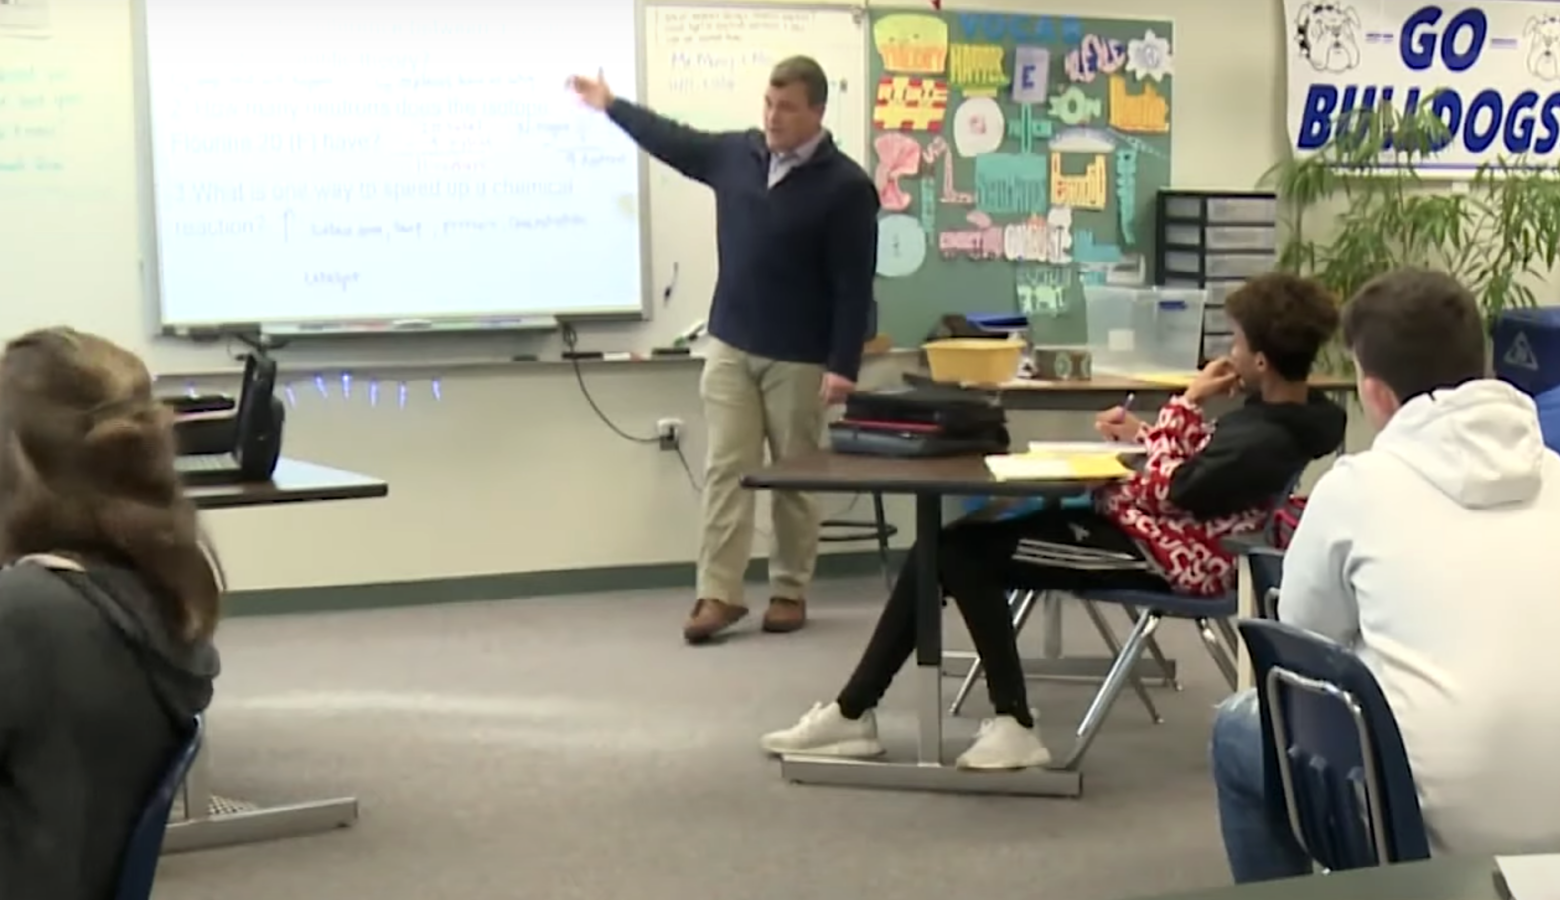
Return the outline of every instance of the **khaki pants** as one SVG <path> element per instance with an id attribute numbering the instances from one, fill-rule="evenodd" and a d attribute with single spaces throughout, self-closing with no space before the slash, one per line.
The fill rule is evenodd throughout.
<path id="1" fill-rule="evenodd" d="M 766 446 L 771 459 L 777 461 L 818 450 L 826 411 L 820 395 L 824 366 L 778 361 L 751 355 L 711 338 L 700 384 L 708 432 L 701 543 L 697 574 L 697 596 L 743 607 L 743 580 L 753 549 L 755 493 L 740 486 L 741 475 L 763 466 Z M 814 499 L 805 493 L 772 492 L 772 543 L 768 565 L 772 596 L 802 600 L 815 570 L 820 520 Z"/>

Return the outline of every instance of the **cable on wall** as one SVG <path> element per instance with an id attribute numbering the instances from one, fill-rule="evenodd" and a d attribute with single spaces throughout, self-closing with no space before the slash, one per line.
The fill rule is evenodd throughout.
<path id="1" fill-rule="evenodd" d="M 639 444 L 657 444 L 661 441 L 659 435 L 639 436 L 626 431 L 618 425 L 606 414 L 595 400 L 586 383 L 579 358 L 571 355 L 570 359 L 580 392 L 597 418 L 618 437 L 629 442 Z M 577 351 L 578 333 L 571 324 L 565 323 L 561 325 L 560 334 L 566 353 L 573 354 Z"/>

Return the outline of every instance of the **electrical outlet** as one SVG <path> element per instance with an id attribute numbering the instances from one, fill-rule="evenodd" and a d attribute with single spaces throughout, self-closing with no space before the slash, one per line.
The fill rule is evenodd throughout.
<path id="1" fill-rule="evenodd" d="M 657 421 L 656 426 L 656 432 L 658 436 L 660 449 L 666 451 L 675 451 L 679 449 L 683 425 L 681 419 L 671 418 L 664 418 Z"/>

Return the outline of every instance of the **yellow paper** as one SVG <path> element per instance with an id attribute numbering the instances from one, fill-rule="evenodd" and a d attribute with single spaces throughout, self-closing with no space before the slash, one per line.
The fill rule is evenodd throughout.
<path id="1" fill-rule="evenodd" d="M 1111 480 L 1128 477 L 1133 473 L 1115 456 L 1108 454 L 1009 454 L 985 457 L 988 472 L 998 481 L 1038 481 Z"/>
<path id="2" fill-rule="evenodd" d="M 1065 457 L 1067 462 L 1075 478 L 1086 480 L 1100 480 L 1126 478 L 1133 474 L 1132 470 L 1123 465 L 1118 456 L 1111 454 L 1081 454 Z"/>

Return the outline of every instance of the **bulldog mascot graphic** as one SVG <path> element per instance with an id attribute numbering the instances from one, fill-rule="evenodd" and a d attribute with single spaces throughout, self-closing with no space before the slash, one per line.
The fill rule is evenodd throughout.
<path id="1" fill-rule="evenodd" d="M 1294 24 L 1296 40 L 1301 56 L 1318 72 L 1342 73 L 1354 69 L 1360 62 L 1359 37 L 1361 26 L 1359 16 L 1353 7 L 1329 0 L 1319 0 L 1304 4 L 1297 13 Z"/>
<path id="2" fill-rule="evenodd" d="M 1541 81 L 1550 82 L 1560 81 L 1560 13 L 1532 17 L 1526 24 L 1523 37 L 1526 43 L 1525 59 L 1529 72 Z"/>

